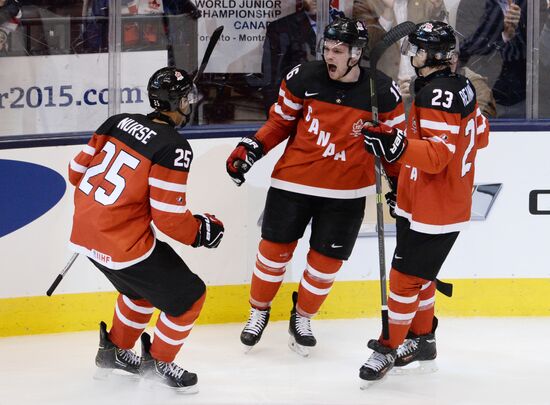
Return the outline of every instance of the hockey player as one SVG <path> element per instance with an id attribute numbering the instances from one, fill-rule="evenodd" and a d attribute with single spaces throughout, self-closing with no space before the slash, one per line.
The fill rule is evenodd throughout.
<path id="1" fill-rule="evenodd" d="M 249 348 L 258 343 L 269 320 L 271 304 L 284 278 L 285 266 L 292 260 L 293 251 L 311 220 L 310 250 L 307 255 L 307 265 L 300 282 L 298 292 L 294 292 L 289 328 L 291 349 L 305 356 L 316 343 L 309 321 L 319 310 L 328 295 L 343 262 L 350 256 L 364 216 L 366 194 L 374 193 L 374 158 L 365 152 L 361 132 L 364 123 L 372 119 L 368 71 L 358 65 L 368 43 L 367 31 L 361 22 L 341 17 L 324 28 L 324 39 L 319 43 L 324 60 L 304 63 L 293 68 L 285 77 L 280 87 L 278 101 L 271 107 L 269 118 L 254 136 L 242 139 L 227 160 L 227 172 L 238 186 L 245 181 L 244 175 L 255 162 L 288 137 L 286 149 L 274 168 L 265 206 L 261 239 L 251 283 L 249 319 L 241 334 L 241 342 Z M 379 72 L 380 118 L 385 124 L 404 128 L 405 119 L 403 105 L 396 85 L 386 76 Z M 388 165 L 387 170 L 396 174 L 396 169 Z"/>
<path id="2" fill-rule="evenodd" d="M 222 222 L 210 214 L 193 215 L 186 206 L 186 184 L 193 156 L 189 143 L 175 129 L 188 121 L 196 95 L 190 75 L 180 69 L 169 67 L 154 72 L 148 83 L 148 95 L 153 112 L 146 116 L 141 114 L 118 114 L 107 119 L 93 135 L 88 143 L 69 165 L 69 180 L 76 187 L 74 198 L 75 207 L 70 244 L 74 251 L 87 256 L 96 267 L 105 275 L 120 293 L 116 303 L 112 327 L 108 333 L 104 322 L 100 323 L 100 344 L 95 363 L 102 371 L 120 370 L 131 375 L 141 375 L 183 392 L 196 392 L 197 375 L 183 369 L 173 362 L 199 314 L 205 299 L 205 284 L 184 262 L 168 244 L 155 238 L 152 222 L 165 234 L 182 243 L 196 247 L 216 248 L 219 244 L 224 231 Z M 149 334 L 143 333 L 156 307 L 161 311 L 155 327 L 152 345 Z M 130 351 L 141 334 L 142 358 Z"/>
<path id="3" fill-rule="evenodd" d="M 438 320 L 434 317 L 436 277 L 459 233 L 470 221 L 471 199 L 477 150 L 488 145 L 489 124 L 478 108 L 474 86 L 465 77 L 451 72 L 449 66 L 456 42 L 454 30 L 443 22 L 430 21 L 416 25 L 416 30 L 404 41 L 402 52 L 410 57 L 418 76 L 415 82 L 415 97 L 408 120 L 406 134 L 382 124 L 375 126 L 367 125 L 363 131 L 367 151 L 388 161 L 401 163 L 395 212 L 397 216 L 397 243 L 390 272 L 389 315 L 389 339 L 370 340 L 368 345 L 374 352 L 360 370 L 360 379 L 367 381 L 378 381 L 394 366 L 401 367 L 416 361 L 432 361 L 436 356 L 435 328 Z"/>

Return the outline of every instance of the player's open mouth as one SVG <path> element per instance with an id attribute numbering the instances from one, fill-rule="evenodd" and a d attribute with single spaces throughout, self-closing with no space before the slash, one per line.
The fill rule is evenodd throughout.
<path id="1" fill-rule="evenodd" d="M 328 68 L 329 72 L 333 73 L 337 71 L 337 66 L 333 64 L 328 64 Z"/>

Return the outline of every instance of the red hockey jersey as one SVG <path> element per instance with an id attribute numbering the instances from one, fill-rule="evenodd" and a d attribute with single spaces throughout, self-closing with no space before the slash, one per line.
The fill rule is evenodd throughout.
<path id="1" fill-rule="evenodd" d="M 171 126 L 154 122 L 143 115 L 120 114 L 109 118 L 93 135 L 88 144 L 69 164 L 69 181 L 76 186 L 74 197 L 75 208 L 70 243 L 73 250 L 89 257 L 111 269 L 122 269 L 146 259 L 155 247 L 155 237 L 151 221 L 165 234 L 185 244 L 193 243 L 199 227 L 198 222 L 186 206 L 186 183 L 193 155 L 189 143 Z"/>
<path id="2" fill-rule="evenodd" d="M 427 84 L 418 92 L 413 103 L 408 120 L 407 129 L 408 146 L 399 161 L 402 165 L 398 185 L 396 214 L 409 219 L 413 230 L 424 233 L 437 234 L 458 231 L 464 228 L 470 219 L 473 185 L 477 150 L 488 146 L 489 123 L 481 113 L 476 101 L 475 89 L 467 79 L 446 69 L 426 78 Z"/>
<path id="3" fill-rule="evenodd" d="M 272 187 L 302 194 L 333 198 L 352 199 L 374 193 L 374 158 L 365 151 L 361 130 L 366 121 L 372 121 L 369 78 L 367 71 L 362 68 L 358 82 L 346 83 L 330 80 L 324 61 L 315 61 L 298 65 L 291 70 L 281 84 L 278 101 L 271 107 L 269 119 L 256 135 L 267 151 L 290 136 L 285 151 L 275 166 L 272 175 Z M 379 72 L 377 77 L 379 106 L 379 120 L 389 125 L 404 129 L 405 125 L 404 107 L 397 86 L 390 78 Z M 386 164 L 385 168 L 389 175 L 397 175 L 398 167 Z"/>

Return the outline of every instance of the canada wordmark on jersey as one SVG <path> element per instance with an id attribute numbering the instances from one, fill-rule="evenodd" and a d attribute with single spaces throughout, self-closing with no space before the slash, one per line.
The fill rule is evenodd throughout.
<path id="1" fill-rule="evenodd" d="M 374 158 L 365 151 L 361 129 L 366 122 L 372 120 L 368 71 L 362 68 L 358 82 L 346 83 L 330 80 L 324 61 L 313 61 L 296 66 L 287 75 L 280 87 L 278 101 L 271 107 L 269 119 L 256 135 L 267 151 L 290 136 L 284 153 L 277 163 L 272 174 L 272 187 L 308 195 L 345 199 L 361 197 L 374 192 Z M 405 126 L 404 108 L 398 87 L 390 78 L 379 72 L 377 79 L 380 121 L 403 130 Z M 391 176 L 399 170 L 394 166 L 386 165 L 386 170 Z"/>

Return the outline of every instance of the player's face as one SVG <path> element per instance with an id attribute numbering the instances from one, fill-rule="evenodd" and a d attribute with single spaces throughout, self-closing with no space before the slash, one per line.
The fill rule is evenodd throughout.
<path id="1" fill-rule="evenodd" d="M 186 115 L 188 116 L 191 112 L 191 105 L 188 100 L 187 97 L 183 97 L 180 101 L 179 107 L 179 111 L 183 113 L 179 115 L 179 122 L 176 122 L 177 125 L 180 126 L 184 124 L 186 119 Z"/>
<path id="2" fill-rule="evenodd" d="M 348 72 L 348 62 L 350 58 L 350 50 L 348 45 L 334 40 L 324 40 L 323 53 L 329 76 L 333 80 L 339 80 Z"/>
<path id="3" fill-rule="evenodd" d="M 411 57 L 411 62 L 412 66 L 416 68 L 420 68 L 424 67 L 427 59 L 427 52 L 423 49 L 418 49 L 416 54 L 415 55 Z"/>

